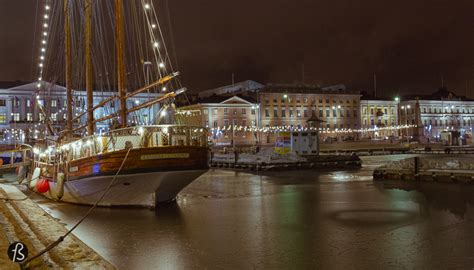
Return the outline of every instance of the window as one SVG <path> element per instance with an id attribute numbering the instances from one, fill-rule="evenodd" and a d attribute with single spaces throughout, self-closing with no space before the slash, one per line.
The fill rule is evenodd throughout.
<path id="1" fill-rule="evenodd" d="M 374 123 L 374 119 L 371 119 L 371 124 L 373 127 Z"/>
<path id="2" fill-rule="evenodd" d="M 324 101 L 321 99 L 319 99 L 319 103 L 322 103 Z"/>
<path id="3" fill-rule="evenodd" d="M 269 109 L 265 109 L 265 116 L 268 117 L 269 117 Z"/>
<path id="4" fill-rule="evenodd" d="M 229 120 L 228 119 L 224 119 L 224 126 L 229 126 Z"/>
<path id="5" fill-rule="evenodd" d="M 384 114 L 387 115 L 388 113 L 388 109 L 386 108 L 384 108 Z"/>
<path id="6" fill-rule="evenodd" d="M 12 120 L 16 122 L 19 121 L 20 121 L 20 114 L 18 113 L 12 113 Z"/>
<path id="7" fill-rule="evenodd" d="M 304 101 L 304 103 L 307 103 L 308 100 L 305 96 Z"/>
<path id="8" fill-rule="evenodd" d="M 243 119 L 242 122 L 242 126 L 246 126 L 247 124 L 246 119 Z"/>
<path id="9" fill-rule="evenodd" d="M 237 109 L 234 109 L 233 112 L 234 115 L 237 115 Z"/>
<path id="10" fill-rule="evenodd" d="M 5 124 L 6 122 L 6 114 L 4 113 L 0 113 L 0 124 Z"/>
<path id="11" fill-rule="evenodd" d="M 213 127 L 216 128 L 218 127 L 218 122 L 217 121 L 213 121 Z"/>
<path id="12" fill-rule="evenodd" d="M 115 102 L 111 102 L 110 105 L 111 108 L 114 108 L 115 106 Z M 67 102 L 64 102 L 64 108 L 68 107 L 67 106 L 67 103 L 66 105 Z"/>
<path id="13" fill-rule="evenodd" d="M 300 99 L 298 98 L 296 102 L 299 103 L 300 103 Z"/>
<path id="14" fill-rule="evenodd" d="M 337 117 L 337 113 L 336 109 L 333 109 L 333 117 Z"/>
<path id="15" fill-rule="evenodd" d="M 300 110 L 296 110 L 297 114 L 297 117 L 301 117 L 301 115 Z"/>
<path id="16" fill-rule="evenodd" d="M 357 110 L 354 110 L 353 113 L 353 117 L 357 117 Z"/>
<path id="17" fill-rule="evenodd" d="M 58 113 L 52 113 L 51 116 L 51 120 L 53 121 L 57 121 L 57 117 Z"/>
<path id="18" fill-rule="evenodd" d="M 329 107 L 326 107 L 326 117 L 330 117 L 330 111 Z"/>
<path id="19" fill-rule="evenodd" d="M 374 115 L 374 109 L 372 106 L 370 109 L 370 114 L 373 115 Z"/>
<path id="20" fill-rule="evenodd" d="M 224 108 L 224 115 L 228 115 L 228 108 Z"/>
<path id="21" fill-rule="evenodd" d="M 274 117 L 278 117 L 278 113 L 277 109 L 274 109 L 273 117 L 274 115 Z"/>
<path id="22" fill-rule="evenodd" d="M 6 101 L 4 99 L 0 99 L 0 106 L 6 106 Z"/>
<path id="23" fill-rule="evenodd" d="M 286 117 L 286 111 L 287 110 L 283 109 L 281 111 L 281 117 Z"/>
<path id="24" fill-rule="evenodd" d="M 323 109 L 319 109 L 319 117 L 322 118 L 323 116 Z"/>
<path id="25" fill-rule="evenodd" d="M 213 110 L 213 115 L 217 115 L 218 114 L 218 110 L 219 109 L 215 108 Z"/>
<path id="26" fill-rule="evenodd" d="M 344 110 L 340 109 L 340 117 L 344 117 L 344 113 L 343 115 Z"/>
<path id="27" fill-rule="evenodd" d="M 241 114 L 246 115 L 246 109 L 244 108 L 241 109 Z"/>
<path id="28" fill-rule="evenodd" d="M 237 126 L 238 124 L 238 119 L 233 119 L 233 126 Z"/>
<path id="29" fill-rule="evenodd" d="M 289 111 L 289 117 L 293 117 L 293 111 L 291 108 Z"/>
<path id="30" fill-rule="evenodd" d="M 253 107 L 251 110 L 251 114 L 254 115 L 255 115 L 255 109 Z"/>
<path id="31" fill-rule="evenodd" d="M 25 119 L 29 122 L 32 122 L 33 120 L 33 114 L 31 113 L 27 113 L 27 119 Z"/>
<path id="32" fill-rule="evenodd" d="M 20 100 L 16 97 L 14 97 L 13 100 L 13 107 L 19 107 L 20 105 Z"/>
<path id="33" fill-rule="evenodd" d="M 204 109 L 203 112 L 204 115 L 208 115 L 209 112 L 208 109 Z"/>
<path id="34" fill-rule="evenodd" d="M 31 107 L 31 100 L 30 99 L 26 99 L 26 107 Z"/>
<path id="35" fill-rule="evenodd" d="M 54 99 L 52 100 L 51 101 L 51 107 L 57 107 L 57 105 L 58 101 Z"/>
<path id="36" fill-rule="evenodd" d="M 309 111 L 305 110 L 303 112 L 304 117 L 308 117 L 308 112 Z"/>

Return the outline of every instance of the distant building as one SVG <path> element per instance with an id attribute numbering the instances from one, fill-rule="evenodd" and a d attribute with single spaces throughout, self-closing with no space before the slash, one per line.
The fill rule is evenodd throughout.
<path id="1" fill-rule="evenodd" d="M 394 128 L 399 125 L 398 116 L 398 102 L 392 99 L 375 98 L 370 96 L 363 96 L 360 101 L 360 115 L 361 127 L 364 129 L 374 129 L 377 131 L 371 132 L 361 132 L 362 137 L 378 137 L 399 136 L 398 129 L 388 129 L 392 127 Z"/>
<path id="2" fill-rule="evenodd" d="M 241 127 L 255 127 L 259 126 L 258 105 L 254 99 L 248 96 L 222 96 L 212 95 L 214 96 L 200 99 L 198 103 L 191 105 L 178 108 L 182 111 L 197 114 L 198 120 L 202 126 L 209 128 L 220 129 L 213 134 L 216 144 L 222 145 L 241 144 L 254 144 L 258 138 L 242 132 Z"/>
<path id="3" fill-rule="evenodd" d="M 0 83 L 0 95 L 0 142 L 3 135 L 4 142 L 9 143 L 11 140 L 11 132 L 5 132 L 10 129 L 16 129 L 25 131 L 25 137 L 30 136 L 34 138 L 43 130 L 44 125 L 40 125 L 48 117 L 54 129 L 58 132 L 63 131 L 66 126 L 66 90 L 63 86 L 56 85 L 48 87 L 47 91 L 42 91 L 38 94 L 37 87 L 37 83 L 30 83 L 24 84 L 16 82 L 14 83 Z M 155 117 L 160 109 L 158 104 L 149 108 L 142 109 L 130 114 L 128 120 L 130 124 L 137 123 L 154 123 Z M 73 114 L 78 115 L 86 110 L 86 93 L 83 91 L 74 91 L 74 99 Z M 118 99 L 106 105 L 102 108 L 98 108 L 94 113 L 95 120 L 118 111 L 119 106 Z M 128 107 L 132 107 L 143 103 L 147 101 L 152 97 L 156 97 L 162 94 L 146 93 L 142 93 L 128 100 Z M 94 93 L 94 105 L 96 105 L 104 99 L 118 94 L 114 92 L 106 92 L 98 91 Z M 109 122 L 101 122 L 96 125 L 96 132 L 109 130 Z M 76 127 L 81 123 L 85 123 L 86 119 L 85 113 L 78 122 L 74 123 Z M 44 114 L 41 112 L 39 104 L 43 109 Z"/>
<path id="4" fill-rule="evenodd" d="M 472 138 L 472 131 L 474 124 L 474 100 L 467 98 L 463 96 L 459 96 L 450 91 L 445 88 L 443 88 L 430 95 L 413 95 L 402 97 L 399 105 L 400 121 L 401 124 L 416 124 L 421 128 L 416 135 L 426 138 L 434 139 L 439 138 L 442 131 L 454 131 L 459 132 L 461 136 Z"/>
<path id="5" fill-rule="evenodd" d="M 261 105 L 260 107 L 262 122 L 262 126 L 282 126 L 305 127 L 308 120 L 313 114 L 325 122 L 321 124 L 321 128 L 338 129 L 356 129 L 360 128 L 360 93 L 348 90 L 342 86 L 335 88 L 321 88 L 317 86 L 297 85 L 283 85 L 267 84 L 259 93 L 258 97 Z"/>

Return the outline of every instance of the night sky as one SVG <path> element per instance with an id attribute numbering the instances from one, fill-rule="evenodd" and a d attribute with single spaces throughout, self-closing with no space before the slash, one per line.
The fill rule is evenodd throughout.
<path id="1" fill-rule="evenodd" d="M 393 1 L 371 0 L 358 1 L 350 0 L 251 0 L 230 1 L 214 0 L 169 0 L 170 12 L 173 25 L 175 47 L 184 85 L 195 91 L 231 84 L 232 73 L 235 73 L 235 82 L 250 79 L 265 83 L 287 83 L 302 82 L 304 65 L 304 82 L 310 84 L 328 85 L 342 83 L 362 91 L 373 91 L 373 75 L 377 74 L 378 94 L 392 95 L 396 93 L 430 93 L 441 86 L 441 76 L 449 89 L 464 95 L 469 88 L 469 95 L 474 98 L 474 0 L 403 0 Z M 31 80 L 37 77 L 32 71 L 33 34 L 36 29 L 34 22 L 37 0 L 0 0 L 0 80 Z"/>

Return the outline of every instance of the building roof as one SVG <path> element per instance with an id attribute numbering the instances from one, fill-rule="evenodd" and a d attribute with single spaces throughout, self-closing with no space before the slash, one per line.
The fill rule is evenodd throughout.
<path id="1" fill-rule="evenodd" d="M 247 80 L 245 81 L 239 82 L 234 84 L 222 86 L 217 88 L 201 91 L 198 95 L 203 98 L 208 97 L 214 95 L 225 95 L 225 94 L 229 95 L 233 94 L 246 92 L 250 91 L 254 91 L 263 87 L 263 84 L 257 82 L 252 80 Z"/>
<path id="2" fill-rule="evenodd" d="M 198 100 L 198 103 L 204 104 L 205 103 L 221 103 L 225 101 L 230 99 L 235 96 L 236 97 L 240 98 L 250 103 L 256 103 L 256 100 L 253 98 L 249 96 L 240 95 L 228 96 L 229 95 L 224 96 L 220 95 L 215 95 L 215 94 L 209 97 L 205 97 Z"/>
<path id="3" fill-rule="evenodd" d="M 284 93 L 307 94 L 350 94 L 354 95 L 354 94 L 358 95 L 360 92 L 348 90 L 344 85 L 339 85 L 324 87 L 313 85 L 291 84 L 268 84 L 263 88 L 262 92 L 275 93 Z"/>
<path id="4" fill-rule="evenodd" d="M 402 97 L 402 101 L 411 100 L 441 100 L 462 101 L 474 101 L 474 100 L 466 97 L 465 96 L 457 95 L 453 92 L 448 90 L 448 89 L 444 87 L 439 89 L 435 92 L 431 94 L 427 95 L 416 95 L 418 94 L 407 95 Z"/>

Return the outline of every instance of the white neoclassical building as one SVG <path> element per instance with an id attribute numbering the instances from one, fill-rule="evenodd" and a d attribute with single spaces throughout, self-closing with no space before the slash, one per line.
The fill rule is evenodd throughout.
<path id="1" fill-rule="evenodd" d="M 471 138 L 474 125 L 474 100 L 455 94 L 443 88 L 430 95 L 420 95 L 404 97 L 400 100 L 399 107 L 400 123 L 404 124 L 406 123 L 418 125 L 423 131 L 419 132 L 422 137 L 433 139 L 439 138 L 442 132 L 459 132 L 461 136 Z"/>
<path id="2" fill-rule="evenodd" d="M 0 82 L 0 143 L 12 143 L 12 132 L 25 132 L 29 131 L 32 136 L 36 133 L 41 133 L 44 128 L 42 124 L 47 116 L 56 132 L 64 129 L 66 125 L 66 89 L 59 85 L 52 85 L 45 91 L 38 92 L 37 83 L 28 83 L 26 84 L 18 82 L 10 83 Z M 130 114 L 128 120 L 130 124 L 137 123 L 145 124 L 154 122 L 155 117 L 158 113 L 160 104 L 156 104 L 151 107 L 142 109 Z M 73 114 L 78 115 L 84 112 L 87 108 L 85 91 L 74 91 L 73 103 L 74 101 Z M 97 119 L 116 112 L 119 108 L 118 99 L 107 104 L 104 107 L 96 109 L 93 116 Z M 129 100 L 127 106 L 130 107 L 136 106 L 162 94 L 150 93 L 141 93 Z M 98 104 L 103 100 L 117 94 L 118 93 L 107 91 L 96 91 L 93 98 L 94 105 Z M 96 132 L 109 130 L 109 123 L 105 122 L 101 122 L 96 125 Z M 85 123 L 86 119 L 85 113 L 77 124 L 81 123 Z M 43 109 L 43 113 L 41 113 L 39 104 Z"/>

